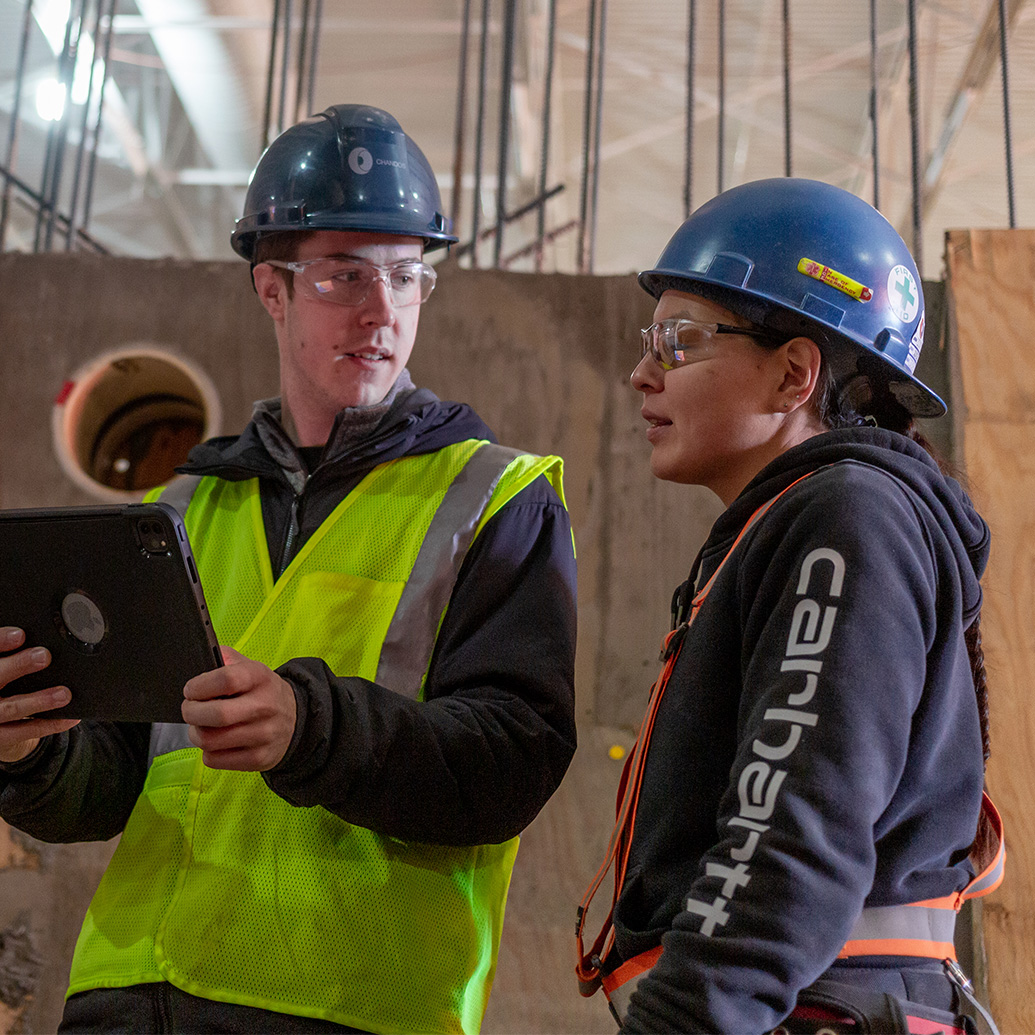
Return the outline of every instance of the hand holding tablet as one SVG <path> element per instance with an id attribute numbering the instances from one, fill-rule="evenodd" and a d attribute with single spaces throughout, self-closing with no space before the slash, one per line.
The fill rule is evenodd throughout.
<path id="1" fill-rule="evenodd" d="M 183 686 L 194 676 L 223 664 L 181 518 L 171 506 L 160 503 L 26 510 L 0 512 L 0 630 L 9 627 L 24 630 L 24 640 L 0 643 L 0 660 L 10 669 L 12 658 L 24 654 L 24 648 L 46 648 L 52 661 L 41 669 L 28 665 L 28 655 L 16 664 L 33 669 L 0 687 L 0 697 L 16 697 L 61 686 L 71 690 L 71 702 L 47 712 L 47 719 L 92 718 L 128 721 L 182 722 Z M 0 700 L 0 710 L 15 702 Z"/>

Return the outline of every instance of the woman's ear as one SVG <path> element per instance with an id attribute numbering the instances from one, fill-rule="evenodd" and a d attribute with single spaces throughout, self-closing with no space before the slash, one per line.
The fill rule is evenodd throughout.
<path id="1" fill-rule="evenodd" d="M 802 336 L 788 340 L 778 351 L 781 358 L 782 378 L 778 389 L 777 412 L 789 412 L 801 405 L 807 403 L 816 390 L 822 365 L 822 355 L 818 346 L 812 339 Z"/>
<path id="2" fill-rule="evenodd" d="M 277 269 L 265 263 L 260 263 L 252 268 L 253 285 L 262 304 L 274 322 L 279 324 L 283 321 L 287 299 L 287 285 L 284 278 Z"/>

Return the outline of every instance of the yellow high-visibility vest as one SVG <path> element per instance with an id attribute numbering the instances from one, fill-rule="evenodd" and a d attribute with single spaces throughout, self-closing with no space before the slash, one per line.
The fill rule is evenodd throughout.
<path id="1" fill-rule="evenodd" d="M 160 981 L 209 999 L 328 1020 L 376 1032 L 478 1032 L 494 974 L 506 896 L 519 839 L 497 845 L 454 847 L 404 842 L 346 822 L 321 807 L 295 808 L 269 790 L 260 774 L 207 769 L 180 725 L 155 725 L 148 779 L 87 914 L 74 956 L 68 993 Z M 548 476 L 563 501 L 560 458 L 538 458 L 471 439 L 431 454 L 391 461 L 376 468 L 343 500 L 275 581 L 270 567 L 257 481 L 200 480 L 185 520 L 219 641 L 273 668 L 294 657 L 319 656 L 336 674 L 362 676 L 419 699 L 441 619 L 465 550 L 494 512 L 542 473 Z"/>

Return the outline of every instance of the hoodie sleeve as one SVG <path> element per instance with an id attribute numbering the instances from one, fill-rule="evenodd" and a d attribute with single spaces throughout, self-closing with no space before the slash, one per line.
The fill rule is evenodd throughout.
<path id="1" fill-rule="evenodd" d="M 42 841 L 56 843 L 107 840 L 121 833 L 146 779 L 150 725 L 145 723 L 115 723 L 85 720 L 68 731 L 44 739 L 33 753 L 21 762 L 0 766 L 0 815 L 7 823 Z"/>
<path id="2" fill-rule="evenodd" d="M 662 938 L 663 955 L 632 995 L 624 1032 L 768 1032 L 789 1014 L 799 993 L 834 963 L 863 905 L 892 905 L 948 894 L 967 883 L 966 850 L 975 828 L 982 779 L 974 697 L 962 639 L 960 575 L 951 539 L 890 476 L 857 467 L 816 476 L 774 507 L 723 570 L 688 635 L 680 662 L 696 649 L 703 657 L 720 635 L 734 639 L 726 655 L 740 668 L 733 765 L 715 817 L 715 837 L 681 896 L 682 907 Z M 695 678 L 677 667 L 678 679 Z"/>
<path id="3" fill-rule="evenodd" d="M 277 670 L 295 686 L 301 720 L 286 758 L 264 777 L 273 791 L 296 806 L 323 806 L 348 821 L 400 839 L 455 845 L 499 843 L 519 833 L 533 819 L 560 782 L 574 752 L 575 565 L 569 515 L 547 480 L 541 476 L 501 508 L 479 535 L 464 562 L 439 634 L 421 703 L 359 678 L 334 676 L 320 659 L 295 659 Z"/>

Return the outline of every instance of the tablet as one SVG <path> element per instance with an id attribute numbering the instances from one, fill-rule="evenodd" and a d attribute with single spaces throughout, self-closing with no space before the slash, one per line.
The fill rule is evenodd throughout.
<path id="1" fill-rule="evenodd" d="M 24 628 L 27 647 L 45 646 L 52 653 L 51 665 L 0 688 L 0 694 L 15 694 L 57 685 L 69 686 L 73 698 L 67 706 L 47 712 L 46 716 L 149 722 L 181 722 L 182 689 L 189 678 L 223 664 L 182 519 L 170 505 L 159 503 L 0 511 L 0 624 Z"/>

